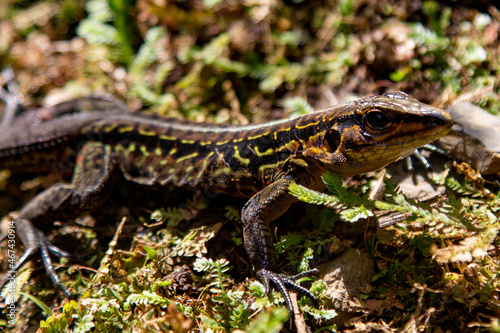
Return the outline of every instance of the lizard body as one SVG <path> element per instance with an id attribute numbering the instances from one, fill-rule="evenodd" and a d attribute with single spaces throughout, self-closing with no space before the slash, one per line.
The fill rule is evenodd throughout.
<path id="1" fill-rule="evenodd" d="M 0 135 L 0 167 L 19 172 L 47 171 L 61 165 L 68 165 L 74 169 L 72 183 L 58 183 L 36 196 L 22 208 L 15 220 L 18 234 L 26 248 L 25 254 L 11 270 L 16 271 L 36 250 L 40 250 L 47 271 L 56 285 L 67 295 L 52 266 L 50 252 L 65 256 L 67 253 L 50 244 L 41 231 L 33 226 L 42 220 L 47 221 L 76 218 L 83 213 L 92 211 L 102 205 L 114 184 L 115 175 L 120 173 L 128 180 L 145 185 L 208 189 L 212 192 L 249 198 L 242 211 L 244 245 L 259 279 L 268 290 L 272 284 L 284 296 L 289 312 L 292 308 L 288 290 L 293 289 L 314 299 L 311 293 L 294 282 L 296 278 L 277 273 L 270 222 L 285 212 L 297 199 L 288 193 L 288 186 L 294 182 L 316 190 L 325 188 L 320 176 L 329 169 L 347 177 L 379 169 L 391 162 L 411 154 L 415 149 L 444 135 L 450 130 L 453 121 L 447 112 L 422 103 L 399 91 L 379 96 L 369 97 L 296 118 L 257 125 L 239 126 L 200 124 L 142 113 L 124 112 L 122 108 L 90 104 L 85 108 L 89 111 L 73 112 L 71 101 L 64 104 L 49 117 L 28 126 L 24 121 L 17 121 Z M 70 160 L 73 152 L 77 154 L 76 160 Z"/>

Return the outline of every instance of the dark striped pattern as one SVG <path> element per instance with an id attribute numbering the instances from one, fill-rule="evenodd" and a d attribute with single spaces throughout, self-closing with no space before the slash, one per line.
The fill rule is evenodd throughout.
<path id="1" fill-rule="evenodd" d="M 290 156 L 299 154 L 309 143 L 309 139 L 316 133 L 325 131 L 328 126 L 328 122 L 318 122 L 319 114 L 313 114 L 297 119 L 255 126 L 231 127 L 215 127 L 193 123 L 172 121 L 168 119 L 160 119 L 156 116 L 127 114 L 101 120 L 82 129 L 82 134 L 89 138 L 97 138 L 101 141 L 113 145 L 119 157 L 122 171 L 129 180 L 145 184 L 172 184 L 176 186 L 203 187 L 233 195 L 249 196 L 276 178 L 277 171 Z M 317 122 L 318 126 L 306 126 L 311 122 Z M 296 128 L 296 124 L 302 124 L 303 128 Z"/>

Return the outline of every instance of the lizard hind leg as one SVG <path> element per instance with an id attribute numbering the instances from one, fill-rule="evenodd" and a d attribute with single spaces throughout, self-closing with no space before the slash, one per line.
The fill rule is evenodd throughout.
<path id="1" fill-rule="evenodd" d="M 116 163 L 111 147 L 100 143 L 89 142 L 84 145 L 78 156 L 73 178 L 71 184 L 55 184 L 36 196 L 23 207 L 16 218 L 11 223 L 15 226 L 16 234 L 25 247 L 25 253 L 0 281 L 0 290 L 21 266 L 39 250 L 47 273 L 66 298 L 69 294 L 62 284 L 54 269 L 50 255 L 51 254 L 61 257 L 76 257 L 53 245 L 43 233 L 33 223 L 43 222 L 76 218 L 84 213 L 92 211 L 99 207 L 106 198 L 112 189 Z"/>

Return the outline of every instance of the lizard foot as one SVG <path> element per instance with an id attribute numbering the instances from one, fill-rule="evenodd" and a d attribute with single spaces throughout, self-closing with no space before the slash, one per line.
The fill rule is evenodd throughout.
<path id="1" fill-rule="evenodd" d="M 257 279 L 262 282 L 265 288 L 266 296 L 269 292 L 271 284 L 281 293 L 284 299 L 291 318 L 293 318 L 294 313 L 289 291 L 292 290 L 303 296 L 310 298 L 316 305 L 318 303 L 318 299 L 308 290 L 298 285 L 296 281 L 304 277 L 319 276 L 319 270 L 314 269 L 300 273 L 294 276 L 290 276 L 286 274 L 275 273 L 266 269 L 260 269 L 256 274 Z"/>
<path id="2" fill-rule="evenodd" d="M 68 298 L 70 294 L 62 284 L 60 278 L 56 273 L 50 255 L 51 253 L 59 257 L 63 257 L 76 259 L 80 259 L 80 257 L 71 254 L 53 245 L 43 233 L 32 225 L 32 223 L 25 219 L 21 218 L 17 218 L 12 221 L 7 223 L 12 223 L 16 228 L 18 235 L 26 249 L 22 256 L 0 280 L 0 291 L 8 281 L 15 281 L 16 272 L 35 254 L 37 250 L 40 250 L 42 259 L 47 273 L 53 282 L 58 288 L 64 296 Z"/>

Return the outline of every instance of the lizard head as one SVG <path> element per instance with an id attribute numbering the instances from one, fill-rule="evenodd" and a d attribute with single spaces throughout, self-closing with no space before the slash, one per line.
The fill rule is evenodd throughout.
<path id="1" fill-rule="evenodd" d="M 314 147 L 305 150 L 305 154 L 319 160 L 326 168 L 340 173 L 344 176 L 359 174 L 379 169 L 390 163 L 413 153 L 415 149 L 433 141 L 448 133 L 451 128 L 453 121 L 449 113 L 444 110 L 425 104 L 402 92 L 393 92 L 378 96 L 369 97 L 324 111 L 332 113 L 329 123 L 321 142 L 317 141 Z"/>

